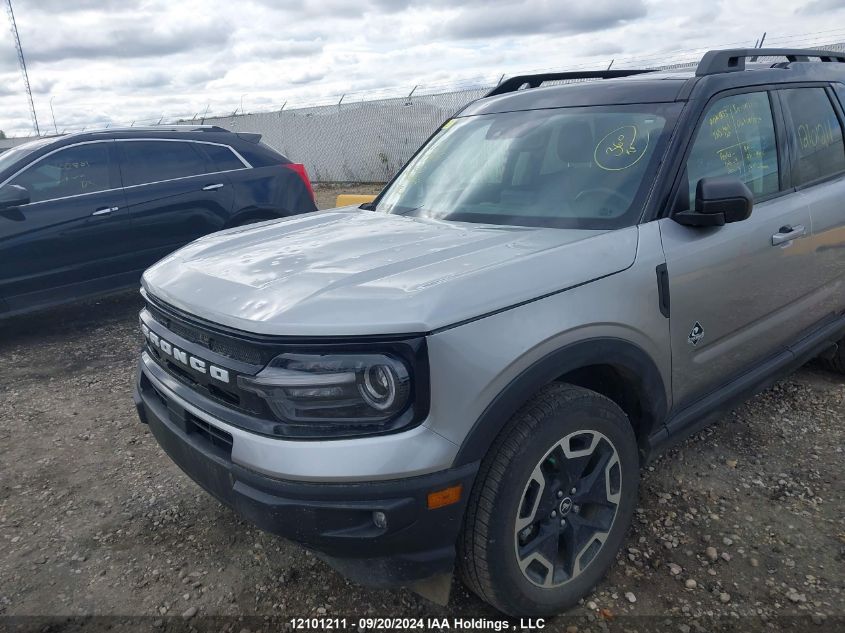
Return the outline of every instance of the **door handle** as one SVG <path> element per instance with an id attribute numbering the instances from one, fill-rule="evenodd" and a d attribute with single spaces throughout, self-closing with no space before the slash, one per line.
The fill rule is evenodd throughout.
<path id="1" fill-rule="evenodd" d="M 214 191 L 224 187 L 224 183 L 216 183 L 218 184 L 213 184 L 207 185 L 202 188 L 203 191 Z"/>
<path id="2" fill-rule="evenodd" d="M 787 225 L 780 228 L 778 233 L 774 234 L 772 237 L 772 245 L 780 245 L 793 240 L 806 234 L 806 230 L 804 225 L 791 226 Z"/>
<path id="3" fill-rule="evenodd" d="M 113 207 L 106 207 L 100 208 L 96 210 L 92 213 L 92 216 L 103 216 L 119 210 L 119 207 L 115 206 Z"/>

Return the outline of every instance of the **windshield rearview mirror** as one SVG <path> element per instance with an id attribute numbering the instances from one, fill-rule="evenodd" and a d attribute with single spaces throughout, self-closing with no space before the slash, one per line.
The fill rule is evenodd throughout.
<path id="1" fill-rule="evenodd" d="M 695 204 L 694 210 L 677 213 L 672 217 L 679 223 L 690 226 L 721 226 L 725 224 L 746 220 L 750 217 L 753 206 L 753 194 L 743 182 L 736 178 L 730 177 L 711 177 L 699 179 L 696 187 Z"/>
<path id="2" fill-rule="evenodd" d="M 30 195 L 27 189 L 19 185 L 8 185 L 0 189 L 0 209 L 13 209 L 30 203 Z"/>

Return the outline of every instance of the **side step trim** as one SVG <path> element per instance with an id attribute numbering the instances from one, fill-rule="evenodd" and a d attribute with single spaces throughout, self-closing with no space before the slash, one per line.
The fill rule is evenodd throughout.
<path id="1" fill-rule="evenodd" d="M 669 414 L 664 428 L 658 430 L 648 438 L 649 459 L 679 441 L 709 425 L 719 413 L 732 408 L 773 384 L 837 343 L 845 334 L 845 315 L 836 315 L 834 319 L 788 347 L 776 355 L 757 365 L 725 385 L 678 411 Z"/>

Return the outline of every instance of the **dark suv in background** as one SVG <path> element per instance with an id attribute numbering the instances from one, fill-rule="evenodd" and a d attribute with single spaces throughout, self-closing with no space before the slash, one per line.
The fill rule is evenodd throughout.
<path id="1" fill-rule="evenodd" d="M 100 130 L 35 141 L 0 154 L 0 317 L 138 284 L 142 271 L 165 255 L 203 235 L 226 228 L 317 210 L 306 170 L 260 142 L 260 135 L 233 133 L 214 125 Z"/>

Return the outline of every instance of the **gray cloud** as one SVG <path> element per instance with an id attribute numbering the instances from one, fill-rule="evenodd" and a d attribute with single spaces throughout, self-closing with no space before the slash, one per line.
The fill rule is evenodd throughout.
<path id="1" fill-rule="evenodd" d="M 294 57 L 302 57 L 314 55 L 322 52 L 324 45 L 322 41 L 316 39 L 310 40 L 286 40 L 271 39 L 251 41 L 241 45 L 236 45 L 234 49 L 235 54 L 242 58 L 247 58 L 252 60 L 261 59 L 280 59 Z"/>
<path id="2" fill-rule="evenodd" d="M 145 90 L 146 89 L 161 89 L 171 85 L 173 78 L 173 74 L 162 70 L 144 71 L 121 79 L 118 85 L 124 88 Z"/>
<path id="3" fill-rule="evenodd" d="M 365 0 L 358 2 L 349 2 L 345 0 L 304 0 L 294 3 L 281 3 L 277 0 L 256 0 L 257 3 L 281 12 L 302 17 L 317 17 L 330 16 L 336 18 L 350 19 L 359 17 L 367 10 L 368 4 Z"/>
<path id="4" fill-rule="evenodd" d="M 295 85 L 304 85 L 316 82 L 321 80 L 326 77 L 326 72 L 308 72 L 289 80 L 288 79 L 288 83 Z"/>
<path id="5" fill-rule="evenodd" d="M 114 9 L 133 9 L 143 4 L 137 0 L 14 0 L 15 14 L 20 14 L 30 11 L 37 11 L 47 13 L 53 13 L 57 12 L 66 13 L 90 10 L 108 11 Z"/>
<path id="6" fill-rule="evenodd" d="M 57 83 L 55 79 L 40 77 L 30 80 L 30 86 L 34 94 L 49 94 Z"/>
<path id="7" fill-rule="evenodd" d="M 579 52 L 584 55 L 588 55 L 607 56 L 620 54 L 625 52 L 625 48 L 617 42 L 598 41 L 591 41 L 579 48 Z"/>
<path id="8" fill-rule="evenodd" d="M 23 89 L 22 85 L 19 87 L 9 83 L 3 82 L 0 86 L 0 97 L 4 97 L 18 95 L 23 95 Z M 8 113 L 4 112 L 4 116 Z"/>
<path id="9" fill-rule="evenodd" d="M 199 67 L 195 67 L 187 70 L 179 75 L 180 84 L 188 85 L 204 85 L 208 82 L 219 78 L 225 76 L 226 68 L 221 64 L 217 64 Z"/>
<path id="10" fill-rule="evenodd" d="M 219 22 L 166 25 L 161 28 L 140 28 L 136 25 L 131 25 L 121 19 L 117 24 L 107 25 L 92 37 L 90 33 L 75 32 L 69 35 L 54 31 L 49 38 L 45 33 L 39 33 L 37 37 L 30 37 L 30 42 L 24 47 L 28 63 L 65 61 L 75 59 L 95 60 L 100 59 L 126 59 L 167 56 L 179 53 L 192 52 L 208 48 L 225 46 L 231 35 L 231 29 Z"/>
<path id="11" fill-rule="evenodd" d="M 0 41 L 0 71 L 10 71 L 16 69 L 18 66 L 18 62 L 11 39 L 12 38 L 8 38 Z M 0 14 L 0 19 L 2 19 L 2 14 Z"/>
<path id="12" fill-rule="evenodd" d="M 528 11 L 522 4 L 504 4 L 494 7 L 485 5 L 463 10 L 445 26 L 445 33 L 458 39 L 490 38 L 499 36 L 524 35 L 547 33 L 568 34 L 591 32 L 609 29 L 646 16 L 648 11 L 643 0 L 596 0 L 595 2 L 569 3 L 565 6 L 558 2 L 544 1 Z"/>
<path id="13" fill-rule="evenodd" d="M 796 9 L 796 13 L 800 14 L 811 15 L 823 11 L 830 11 L 845 8 L 845 0 L 812 0 L 804 6 Z"/>

